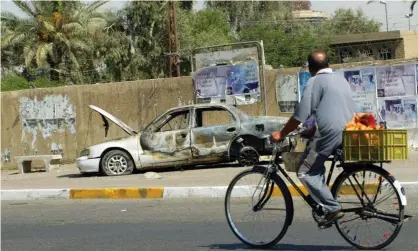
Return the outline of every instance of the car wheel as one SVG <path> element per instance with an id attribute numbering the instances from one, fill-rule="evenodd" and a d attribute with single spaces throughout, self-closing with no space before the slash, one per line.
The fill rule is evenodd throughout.
<path id="1" fill-rule="evenodd" d="M 107 153 L 104 156 L 102 160 L 101 169 L 102 173 L 108 176 L 114 176 L 131 174 L 133 172 L 134 168 L 134 164 L 131 158 L 126 152 L 119 150 L 112 150 Z"/>
<path id="2" fill-rule="evenodd" d="M 259 154 L 255 148 L 251 146 L 245 146 L 241 148 L 239 152 L 238 159 L 239 164 L 243 166 L 251 166 L 257 164 L 259 161 Z"/>

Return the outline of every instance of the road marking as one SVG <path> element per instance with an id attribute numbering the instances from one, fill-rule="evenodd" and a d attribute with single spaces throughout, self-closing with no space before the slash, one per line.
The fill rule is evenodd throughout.
<path id="1" fill-rule="evenodd" d="M 70 194 L 69 198 L 72 199 L 137 199 L 141 198 L 145 199 L 156 198 L 163 198 L 163 194 L 164 188 L 162 187 L 157 187 L 155 188 L 111 188 L 77 189 L 70 189 Z"/>
<path id="2" fill-rule="evenodd" d="M 32 189 L 10 190 L 1 190 L 1 200 L 26 200 L 49 199 L 144 199 L 167 198 L 221 198 L 225 197 L 228 186 L 209 186 L 205 187 L 164 187 L 142 188 L 114 188 L 58 189 Z M 235 187 L 232 197 L 239 197 L 247 196 L 253 192 L 256 187 L 245 186 Z M 398 182 L 408 191 L 418 191 L 418 181 L 412 182 Z M 288 185 L 289 191 L 292 197 L 299 197 L 299 194 L 293 186 Z M 355 194 L 354 189 L 344 187 L 341 191 L 345 194 Z M 283 196 L 276 186 L 273 192 L 272 196 Z M 297 186 L 304 194 L 308 194 L 306 189 L 301 183 Z M 375 189 L 374 184 L 368 184 L 366 191 Z"/>

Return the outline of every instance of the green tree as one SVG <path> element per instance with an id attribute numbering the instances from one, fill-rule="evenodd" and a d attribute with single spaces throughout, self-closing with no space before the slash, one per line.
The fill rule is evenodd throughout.
<path id="1" fill-rule="evenodd" d="M 379 32 L 381 23 L 373 19 L 368 18 L 362 10 L 360 9 L 355 10 L 351 9 L 345 9 L 341 8 L 336 10 L 334 14 L 325 25 L 330 34 L 335 35 L 343 35 L 363 33 Z"/>
<path id="2" fill-rule="evenodd" d="M 290 32 L 283 28 L 282 24 L 273 25 L 270 23 L 258 23 L 257 26 L 243 30 L 240 34 L 240 39 L 243 41 L 258 40 L 263 40 L 264 46 L 264 51 L 266 59 L 266 63 L 271 65 L 275 68 L 284 67 L 299 67 L 305 62 L 308 54 L 314 49 L 319 48 L 328 50 L 328 37 L 315 33 L 310 25 L 306 24 L 300 27 L 294 27 Z"/>
<path id="3" fill-rule="evenodd" d="M 179 9 L 177 12 L 177 22 L 179 46 L 182 59 L 181 70 L 182 68 L 182 75 L 189 74 L 190 70 L 190 62 L 188 58 L 192 54 L 192 50 L 196 48 L 229 43 L 233 41 L 233 37 L 229 33 L 229 27 L 226 14 L 224 12 L 217 10 L 212 10 L 204 9 L 197 12 L 190 12 Z"/>
<path id="4" fill-rule="evenodd" d="M 215 9 L 223 11 L 227 14 L 231 31 L 236 37 L 240 31 L 249 27 L 254 27 L 259 22 L 275 15 L 274 13 L 286 13 L 288 17 L 292 15 L 291 10 L 305 10 L 310 9 L 310 1 L 207 1 L 205 3 L 208 9 Z"/>
<path id="5" fill-rule="evenodd" d="M 166 16 L 167 7 L 166 2 L 148 1 L 133 1 L 127 3 L 123 9 L 118 14 L 118 20 L 115 29 L 120 35 L 124 34 L 126 39 L 121 37 L 113 40 L 113 43 L 121 43 L 120 47 L 117 51 L 111 52 L 111 56 L 107 58 L 107 67 L 113 71 L 118 79 L 158 78 L 164 77 L 168 64 L 168 57 L 163 53 L 167 52 L 168 45 L 167 34 L 167 14 Z"/>
<path id="6" fill-rule="evenodd" d="M 70 74 L 77 83 L 82 81 L 80 70 L 79 58 L 83 58 L 86 52 L 89 52 L 91 48 L 91 43 L 89 43 L 89 33 L 106 25 L 106 20 L 95 11 L 106 1 L 97 1 L 85 4 L 79 1 L 29 1 L 31 2 L 13 0 L 13 1 L 29 18 L 20 18 L 12 13 L 3 11 L 1 19 L 2 23 L 2 49 L 11 48 L 20 48 L 23 53 L 23 62 L 29 68 L 44 68 L 51 69 L 51 76 L 54 80 L 58 80 L 58 73 Z"/>

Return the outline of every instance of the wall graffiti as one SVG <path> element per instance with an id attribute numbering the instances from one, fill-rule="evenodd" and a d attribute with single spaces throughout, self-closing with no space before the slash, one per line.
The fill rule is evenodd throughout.
<path id="1" fill-rule="evenodd" d="M 3 163 L 6 163 L 11 161 L 10 156 L 10 151 L 7 147 L 4 152 L 5 153 L 1 153 L 0 151 L 0 161 L 3 161 Z"/>
<path id="2" fill-rule="evenodd" d="M 26 97 L 20 98 L 20 105 L 19 110 L 20 120 L 22 124 L 22 141 L 25 139 L 27 134 L 32 134 L 32 141 L 31 145 L 32 149 L 36 149 L 36 141 L 38 132 L 41 132 L 43 138 L 46 139 L 52 136 L 54 132 L 62 133 L 67 130 L 72 134 L 76 134 L 76 124 L 75 119 L 76 115 L 75 108 L 70 102 L 68 96 L 57 95 L 45 96 L 42 100 L 38 100 L 36 96 L 33 100 Z"/>

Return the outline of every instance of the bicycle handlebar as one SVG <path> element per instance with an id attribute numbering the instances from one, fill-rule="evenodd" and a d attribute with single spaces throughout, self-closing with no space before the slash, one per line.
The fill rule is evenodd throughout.
<path id="1" fill-rule="evenodd" d="M 301 135 L 302 132 L 300 131 L 296 131 L 298 132 L 292 132 L 287 135 L 283 140 L 276 142 L 271 142 L 270 137 L 267 138 L 269 144 L 279 145 L 283 143 L 285 140 L 290 138 L 293 137 L 300 135 Z"/>

